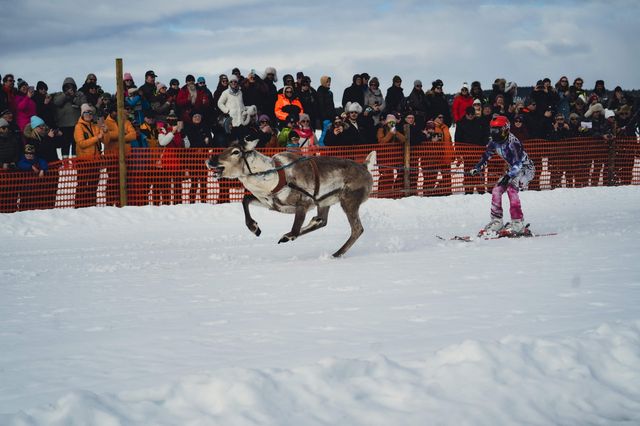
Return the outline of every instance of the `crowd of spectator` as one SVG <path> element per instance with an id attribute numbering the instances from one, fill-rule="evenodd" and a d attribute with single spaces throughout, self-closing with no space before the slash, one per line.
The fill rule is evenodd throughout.
<path id="1" fill-rule="evenodd" d="M 225 147 L 233 140 L 248 137 L 259 140 L 259 147 L 300 147 L 403 143 L 408 139 L 411 145 L 431 143 L 441 148 L 442 154 L 430 170 L 450 164 L 453 144 L 464 143 L 485 146 L 488 140 L 490 119 L 496 115 L 504 115 L 511 121 L 513 133 L 522 140 L 536 139 L 557 140 L 582 137 L 610 138 L 636 135 L 638 130 L 638 106 L 634 98 L 619 87 L 610 92 L 599 79 L 591 91 L 586 89 L 582 78 L 569 79 L 562 75 L 554 85 L 549 78 L 540 79 L 527 97 L 519 96 L 517 84 L 501 78 L 495 80 L 490 90 L 484 90 L 480 82 L 464 83 L 451 99 L 444 94 L 444 81 L 436 79 L 426 87 L 417 79 L 406 92 L 400 76 L 394 76 L 384 95 L 379 78 L 365 73 L 354 75 L 350 86 L 345 89 L 337 108 L 331 88 L 331 76 L 321 76 L 318 87 L 313 89 L 310 77 L 301 72 L 283 75 L 281 85 L 276 69 L 268 66 L 260 75 L 252 68 L 245 77 L 237 67 L 230 75 L 221 74 L 210 90 L 205 78 L 187 75 L 182 84 L 175 77 L 163 84 L 153 70 L 146 71 L 142 84 L 138 85 L 130 73 L 124 73 L 122 88 L 126 108 L 125 139 L 128 147 L 179 148 Z M 116 95 L 103 92 L 94 73 L 87 75 L 79 88 L 72 77 L 65 78 L 59 91 L 50 93 L 48 84 L 39 80 L 35 86 L 10 74 L 3 74 L 0 95 L 0 161 L 3 169 L 29 170 L 39 175 L 46 173 L 48 164 L 71 156 L 83 160 L 117 151 L 118 133 Z M 167 174 L 173 167 L 171 161 L 165 158 Z M 94 191 L 94 183 L 77 191 Z"/>

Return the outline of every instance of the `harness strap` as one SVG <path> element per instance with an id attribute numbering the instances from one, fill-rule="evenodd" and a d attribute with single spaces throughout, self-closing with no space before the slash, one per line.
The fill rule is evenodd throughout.
<path id="1" fill-rule="evenodd" d="M 318 166 L 315 160 L 316 159 L 312 157 L 309 161 L 313 170 L 315 183 L 313 198 L 315 200 L 318 195 L 320 186 L 320 182 L 319 171 Z"/>
<path id="2" fill-rule="evenodd" d="M 287 183 L 284 168 L 283 169 L 282 164 L 278 159 L 274 159 L 274 163 L 276 167 L 278 175 L 278 182 L 274 189 L 271 192 L 271 194 L 274 194 L 278 192 L 287 185 Z"/>

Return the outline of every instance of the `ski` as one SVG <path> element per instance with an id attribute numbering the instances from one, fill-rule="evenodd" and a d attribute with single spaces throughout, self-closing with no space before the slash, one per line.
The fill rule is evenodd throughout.
<path id="1" fill-rule="evenodd" d="M 478 240 L 493 240 L 507 238 L 515 239 L 520 238 L 530 238 L 539 237 L 554 236 L 558 234 L 554 232 L 550 233 L 532 233 L 529 229 L 529 224 L 527 224 L 525 228 L 525 232 L 522 234 L 514 235 L 507 232 L 502 231 L 496 234 L 481 234 L 476 237 L 474 237 L 467 235 L 456 235 L 452 237 L 447 238 L 437 235 L 435 236 L 441 240 L 445 240 L 468 242 L 472 242 Z"/>

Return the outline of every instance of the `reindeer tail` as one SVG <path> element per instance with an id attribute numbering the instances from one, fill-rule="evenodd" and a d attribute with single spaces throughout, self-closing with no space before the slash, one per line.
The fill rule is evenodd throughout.
<path id="1" fill-rule="evenodd" d="M 370 174 L 373 174 L 373 170 L 377 162 L 377 155 L 376 151 L 371 151 L 368 155 L 364 163 L 365 167 L 366 167 Z"/>

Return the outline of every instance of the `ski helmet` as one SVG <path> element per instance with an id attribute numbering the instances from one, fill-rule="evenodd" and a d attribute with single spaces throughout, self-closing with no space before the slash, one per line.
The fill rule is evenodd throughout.
<path id="1" fill-rule="evenodd" d="M 499 115 L 494 118 L 490 121 L 490 135 L 493 141 L 498 142 L 502 142 L 507 140 L 509 132 L 510 127 L 510 123 L 507 117 Z"/>

